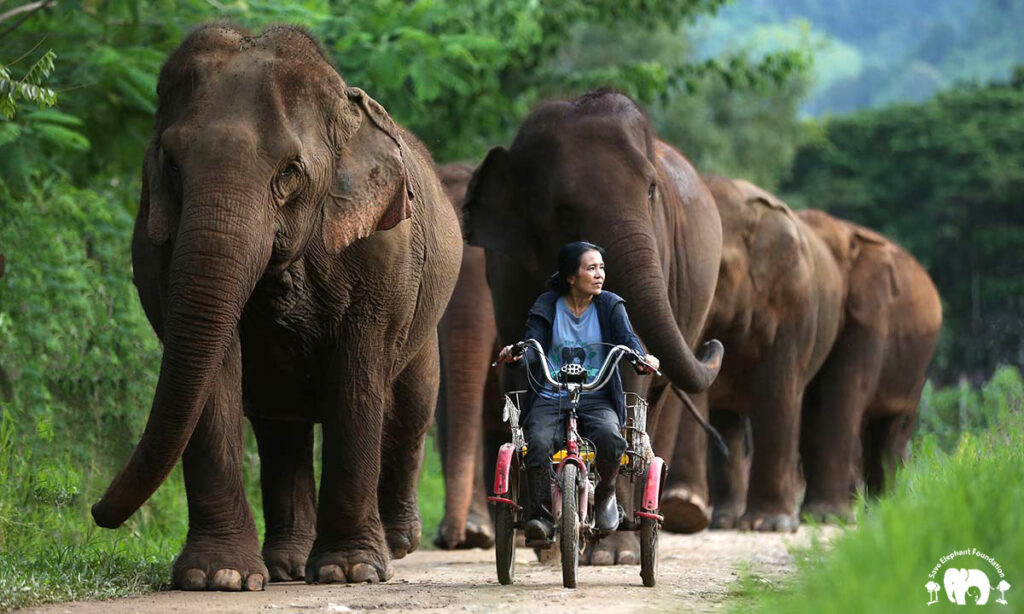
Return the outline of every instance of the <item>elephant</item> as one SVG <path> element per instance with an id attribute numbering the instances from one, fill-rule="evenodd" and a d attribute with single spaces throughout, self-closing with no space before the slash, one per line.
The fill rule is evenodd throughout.
<path id="1" fill-rule="evenodd" d="M 959 605 L 965 605 L 968 591 L 973 588 L 979 592 L 975 596 L 975 605 L 985 605 L 988 600 L 991 588 L 988 576 L 980 569 L 963 569 L 949 568 L 945 571 L 943 584 L 948 600 Z"/>
<path id="2" fill-rule="evenodd" d="M 863 482 L 869 494 L 882 493 L 892 471 L 905 461 L 906 447 L 916 422 L 917 408 L 926 377 L 926 371 L 937 344 L 942 322 L 941 299 L 928 273 L 910 254 L 881 234 L 816 210 L 805 210 L 798 215 L 828 244 L 843 273 L 845 298 L 842 325 L 834 347 L 804 397 L 801 452 L 807 487 L 801 512 L 824 522 L 830 519 L 851 520 L 850 491 Z"/>
<path id="3" fill-rule="evenodd" d="M 606 248 L 607 288 L 625 297 L 633 325 L 650 352 L 661 359 L 661 369 L 674 387 L 696 393 L 710 386 L 722 364 L 722 345 L 712 341 L 693 351 L 711 305 L 721 254 L 721 225 L 713 198 L 687 158 L 656 137 L 650 119 L 637 103 L 620 93 L 601 88 L 571 100 L 555 100 L 540 104 L 523 120 L 510 147 L 493 147 L 473 174 L 463 204 L 468 242 L 485 248 L 487 279 L 491 290 L 499 338 L 504 345 L 522 339 L 527 312 L 556 264 L 558 250 L 565 242 L 586 239 Z M 615 533 L 592 550 L 588 562 L 601 564 L 635 562 L 638 544 L 632 533 Z M 527 387 L 521 370 L 506 369 L 502 377 L 504 390 Z M 646 383 L 624 371 L 625 389 L 645 392 Z M 656 433 L 661 403 L 652 403 L 648 432 Z M 668 386 L 662 381 L 649 397 L 657 399 Z"/>
<path id="4" fill-rule="evenodd" d="M 672 471 L 662 507 L 667 530 L 690 533 L 705 528 L 710 520 L 714 528 L 790 532 L 798 528 L 799 452 L 802 394 L 832 348 L 839 326 L 843 293 L 841 272 L 826 243 L 779 198 L 745 180 L 707 176 L 703 178 L 714 196 L 722 222 L 723 240 L 721 266 L 705 336 L 722 339 L 728 358 L 705 400 L 731 450 L 730 458 L 711 470 L 724 471 L 730 479 L 712 479 L 714 516 L 694 511 L 694 499 L 708 501 L 707 440 L 690 421 L 681 421 L 671 464 Z M 749 418 L 752 447 L 747 484 L 742 446 L 745 424 Z"/>
<path id="5" fill-rule="evenodd" d="M 303 579 L 318 583 L 386 581 L 393 574 L 390 561 L 416 549 L 421 535 L 416 484 L 439 382 L 437 325 L 457 279 L 461 249 L 458 221 L 437 177 L 429 153 L 363 90 L 347 85 L 312 36 L 298 27 L 272 26 L 256 36 L 235 25 L 214 22 L 193 30 L 160 70 L 154 134 L 143 159 L 142 192 L 132 240 L 133 275 L 144 311 L 164 347 L 159 377 L 147 425 L 133 453 L 91 512 L 97 525 L 116 529 L 150 497 L 182 458 L 189 511 L 189 535 L 171 570 L 173 587 L 194 590 L 261 590 L 267 581 Z M 262 549 L 242 483 L 243 414 L 250 420 L 258 443 L 266 531 Z M 323 424 L 322 477 L 317 501 L 313 464 L 314 422 Z"/>
<path id="6" fill-rule="evenodd" d="M 489 433 L 499 429 L 501 424 L 497 414 L 501 399 L 497 371 L 489 367 L 496 350 L 497 334 L 491 297 L 486 278 L 484 249 L 464 244 L 458 282 L 439 326 L 442 371 L 441 394 L 437 412 L 438 440 L 445 480 L 445 513 L 434 542 L 438 548 L 490 548 L 494 541 L 494 532 L 486 501 L 485 467 L 494 464 L 484 462 L 482 429 L 487 421 Z M 461 205 L 474 168 L 466 164 L 449 164 L 439 168 L 439 176 L 460 220 Z"/>

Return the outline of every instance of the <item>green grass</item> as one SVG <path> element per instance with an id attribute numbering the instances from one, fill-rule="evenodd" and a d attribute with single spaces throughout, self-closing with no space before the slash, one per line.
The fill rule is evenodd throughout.
<path id="1" fill-rule="evenodd" d="M 180 466 L 148 503 L 119 530 L 109 531 L 95 527 L 88 515 L 88 505 L 99 493 L 93 488 L 83 488 L 80 482 L 82 476 L 67 467 L 75 481 L 58 479 L 56 471 L 43 476 L 31 475 L 17 481 L 9 479 L 14 471 L 25 471 L 25 465 L 12 457 L 9 435 L 13 432 L 9 420 L 5 429 L 0 427 L 0 603 L 0 612 L 29 605 L 86 599 L 102 599 L 143 593 L 168 588 L 172 563 L 183 543 L 187 528 L 187 510 Z M 432 436 L 427 442 L 419 489 L 423 532 L 422 548 L 432 548 L 432 540 L 443 513 L 444 488 L 438 453 Z M 253 477 L 258 475 L 258 464 L 253 454 L 247 453 L 246 467 L 249 497 L 261 536 L 263 530 L 261 503 L 257 492 L 253 492 Z M 4 434 L 8 434 L 5 460 Z"/>
<path id="2" fill-rule="evenodd" d="M 926 433 L 916 440 L 914 458 L 900 474 L 893 492 L 870 505 L 860 515 L 858 527 L 840 536 L 830 548 L 819 545 L 794 551 L 799 569 L 796 580 L 774 591 L 747 591 L 752 597 L 735 604 L 735 611 L 766 613 L 930 612 L 925 584 L 933 579 L 942 585 L 945 563 L 934 578 L 928 577 L 943 555 L 955 550 L 976 548 L 1000 562 L 1009 584 L 1024 587 L 1024 411 L 1021 400 L 1024 396 L 1018 383 L 1016 390 L 1009 390 L 1009 407 L 1002 421 L 979 435 L 965 430 L 953 452 L 943 450 L 934 434 Z M 994 586 L 1001 579 L 980 559 L 956 559 L 957 566 L 978 567 L 987 573 Z M 1006 595 L 1011 611 L 1023 611 L 1024 597 L 1019 588 L 1011 588 Z M 938 608 L 951 607 L 941 590 Z M 750 587 L 752 580 L 746 579 L 740 585 Z M 994 590 L 990 604 L 1000 595 Z"/>

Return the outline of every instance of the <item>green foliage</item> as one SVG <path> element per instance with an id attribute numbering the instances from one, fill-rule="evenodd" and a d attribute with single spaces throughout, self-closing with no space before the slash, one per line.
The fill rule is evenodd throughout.
<path id="1" fill-rule="evenodd" d="M 783 188 L 791 204 L 827 209 L 837 215 L 878 230 L 894 238 L 923 263 L 935 281 L 944 302 L 944 331 L 937 362 L 946 372 L 990 373 L 1000 363 L 1022 364 L 1024 360 L 1024 275 L 1024 219 L 1019 197 L 1024 189 L 1024 86 L 1015 82 L 955 89 L 920 104 L 906 104 L 824 121 L 814 128 L 818 135 L 798 151 L 790 180 Z"/>
<path id="2" fill-rule="evenodd" d="M 1007 573 L 1009 582 L 1014 583 L 1012 574 L 1024 568 L 1024 542 L 1018 538 L 1024 530 L 1021 513 L 1020 485 L 1024 480 L 1024 408 L 1020 403 L 1020 373 L 1003 371 L 981 395 L 987 406 L 980 413 L 990 416 L 1003 415 L 1002 421 L 984 433 L 964 432 L 951 452 L 943 451 L 928 433 L 918 442 L 910 464 L 899 473 L 895 490 L 870 506 L 860 518 L 858 527 L 838 536 L 832 546 L 818 545 L 795 555 L 800 568 L 797 582 L 771 594 L 758 593 L 756 608 L 742 611 L 799 613 L 930 612 L 925 585 L 935 565 L 950 551 L 975 548 L 993 557 Z M 978 560 L 993 582 L 998 580 L 993 571 Z M 1006 385 L 1005 396 L 995 391 Z"/>
<path id="3" fill-rule="evenodd" d="M 918 439 L 930 438 L 944 451 L 952 451 L 966 433 L 978 435 L 1007 422 L 1011 415 L 1024 411 L 1024 382 L 1018 369 L 1010 366 L 1002 366 L 996 370 L 991 379 L 978 388 L 972 388 L 964 377 L 958 385 L 937 389 L 930 380 L 923 391 L 918 410 L 919 430 Z"/>
<path id="4" fill-rule="evenodd" d="M 39 57 L 28 69 L 20 79 L 14 79 L 11 74 L 9 66 L 0 65 L 0 114 L 7 120 L 13 118 L 19 103 L 23 101 L 35 103 L 42 107 L 52 107 L 56 102 L 56 94 L 52 89 L 42 86 L 54 69 L 54 61 L 56 56 L 52 50 L 48 50 Z"/>

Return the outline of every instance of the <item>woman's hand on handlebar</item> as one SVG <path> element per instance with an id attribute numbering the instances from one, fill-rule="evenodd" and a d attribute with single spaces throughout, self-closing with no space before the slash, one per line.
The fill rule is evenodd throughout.
<path id="1" fill-rule="evenodd" d="M 643 356 L 636 354 L 637 360 L 633 363 L 637 373 L 643 375 L 647 374 L 658 373 L 660 366 L 660 362 L 658 358 L 651 354 L 647 354 Z"/>
<path id="2" fill-rule="evenodd" d="M 500 350 L 498 358 L 498 362 L 517 362 L 522 359 L 522 352 L 515 352 L 515 345 L 507 345 Z"/>

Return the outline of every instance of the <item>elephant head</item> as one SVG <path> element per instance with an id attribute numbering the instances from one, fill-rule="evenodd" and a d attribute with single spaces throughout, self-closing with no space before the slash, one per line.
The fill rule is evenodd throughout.
<path id="1" fill-rule="evenodd" d="M 310 35 L 294 27 L 272 27 L 256 38 L 237 26 L 213 23 L 195 30 L 171 56 L 160 72 L 155 130 L 144 159 L 142 192 L 136 239 L 160 247 L 162 269 L 160 331 L 164 348 L 158 384 L 146 428 L 130 459 L 92 511 L 98 525 L 118 527 L 160 486 L 182 454 L 197 423 L 229 344 L 233 343 L 241 317 L 259 282 L 290 285 L 289 266 L 300 258 L 322 264 L 354 242 L 409 218 L 413 195 L 406 174 L 403 137 L 384 109 L 358 88 L 348 87 Z"/>
<path id="2" fill-rule="evenodd" d="M 524 120 L 510 148 L 494 147 L 473 175 L 464 202 L 468 242 L 487 248 L 489 268 L 492 253 L 519 266 L 534 285 L 520 290 L 534 297 L 543 286 L 543 280 L 556 261 L 557 250 L 566 242 L 584 239 L 605 246 L 610 284 L 632 304 L 630 315 L 642 339 L 661 360 L 662 370 L 679 388 L 694 392 L 705 390 L 716 376 L 721 360 L 720 345 L 715 342 L 696 357 L 684 338 L 670 302 L 665 272 L 671 249 L 694 249 L 690 246 L 671 245 L 664 211 L 679 205 L 677 186 L 660 165 L 651 122 L 639 107 L 625 95 L 600 90 L 571 101 L 554 101 L 538 107 Z"/>

